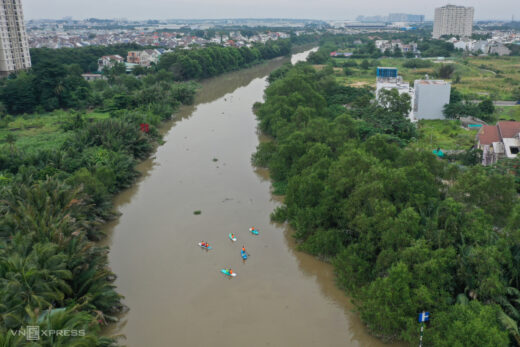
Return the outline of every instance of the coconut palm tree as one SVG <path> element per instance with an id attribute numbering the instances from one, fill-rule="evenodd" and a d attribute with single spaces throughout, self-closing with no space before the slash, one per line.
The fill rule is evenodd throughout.
<path id="1" fill-rule="evenodd" d="M 95 215 L 94 206 L 88 204 L 88 198 L 83 192 L 81 187 L 72 187 L 53 177 L 49 177 L 45 180 L 29 185 L 24 184 L 14 185 L 6 192 L 2 201 L 5 206 L 4 217 L 0 223 L 0 237 L 12 235 L 18 232 L 27 233 L 33 233 L 38 240 L 49 240 L 58 243 L 62 242 L 75 231 L 86 232 L 93 238 L 99 238 L 99 233 L 95 228 L 97 222 L 89 219 L 89 215 Z"/>
<path id="2" fill-rule="evenodd" d="M 27 346 L 27 342 L 26 338 L 21 335 L 18 335 L 13 333 L 9 331 L 4 332 L 0 330 L 0 347 L 18 347 Z"/>
<path id="3" fill-rule="evenodd" d="M 86 312 L 78 311 L 77 307 L 63 308 L 56 309 L 51 307 L 46 310 L 32 312 L 27 322 L 27 325 L 35 326 L 39 326 L 40 331 L 68 331 L 68 334 L 41 334 L 38 342 L 38 346 L 43 347 L 110 347 L 115 346 L 115 339 L 99 336 L 100 328 L 95 318 Z"/>
<path id="4" fill-rule="evenodd" d="M 0 319 L 7 327 L 18 326 L 23 320 L 25 316 L 25 311 L 40 308 L 64 304 L 64 299 L 73 293 L 67 281 L 72 278 L 72 274 L 66 267 L 66 255 L 60 252 L 57 245 L 50 243 L 37 243 L 26 253 L 10 252 L 7 258 L 0 259 L 0 293 L 4 304 L 0 313 Z"/>

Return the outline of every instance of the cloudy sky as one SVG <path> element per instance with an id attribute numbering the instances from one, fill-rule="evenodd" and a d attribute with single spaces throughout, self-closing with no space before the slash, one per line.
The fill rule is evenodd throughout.
<path id="1" fill-rule="evenodd" d="M 22 0 L 26 19 L 47 18 L 61 18 L 67 16 L 71 16 L 75 18 L 126 18 L 130 19 L 211 18 L 297 18 L 324 19 L 353 19 L 358 15 L 385 15 L 391 12 L 399 12 L 423 14 L 429 19 L 433 18 L 433 8 L 447 4 L 447 0 L 309 0 Z M 475 19 L 510 19 L 513 14 L 516 20 L 520 20 L 520 0 L 457 0 L 450 3 L 467 6 L 475 6 Z"/>

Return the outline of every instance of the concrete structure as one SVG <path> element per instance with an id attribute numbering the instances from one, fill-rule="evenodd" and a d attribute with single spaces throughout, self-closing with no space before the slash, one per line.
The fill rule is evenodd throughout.
<path id="1" fill-rule="evenodd" d="M 444 119 L 443 110 L 444 106 L 450 102 L 451 83 L 441 80 L 416 80 L 414 83 L 414 102 L 413 107 L 414 117 L 417 119 Z"/>
<path id="2" fill-rule="evenodd" d="M 507 46 L 501 42 L 498 42 L 492 39 L 488 40 L 479 40 L 481 41 L 466 39 L 458 40 L 454 38 L 451 39 L 446 42 L 452 42 L 455 48 L 473 52 L 473 53 L 490 54 L 495 54 L 500 56 L 509 55 L 511 54 L 511 50 Z"/>
<path id="3" fill-rule="evenodd" d="M 330 55 L 332 57 L 349 57 L 353 55 L 353 53 L 349 52 L 339 52 L 333 51 L 335 52 L 331 52 Z"/>
<path id="4" fill-rule="evenodd" d="M 375 47 L 381 51 L 381 53 L 385 53 L 386 50 L 394 51 L 397 47 L 398 48 L 400 49 L 402 53 L 406 53 L 410 52 L 414 53 L 418 53 L 418 47 L 417 43 L 413 42 L 412 42 L 408 44 L 404 44 L 399 39 L 395 40 L 375 40 Z"/>
<path id="5" fill-rule="evenodd" d="M 93 81 L 101 79 L 105 80 L 108 79 L 104 76 L 100 74 L 88 73 L 84 73 L 86 74 L 82 74 L 82 77 L 87 81 Z"/>
<path id="6" fill-rule="evenodd" d="M 514 121 L 501 121 L 494 125 L 483 125 L 478 134 L 477 135 L 477 148 L 483 150 L 482 165 L 491 165 L 495 163 L 500 159 L 504 158 L 515 159 L 520 151 L 520 122 Z"/>
<path id="7" fill-rule="evenodd" d="M 14 72 L 31 68 L 31 62 L 29 50 L 29 46 L 26 32 L 22 7 L 21 0 L 0 0 L 0 77 L 5 77 Z"/>
<path id="8" fill-rule="evenodd" d="M 450 5 L 434 9 L 435 10 L 433 34 L 433 38 L 439 38 L 444 35 L 455 35 L 463 37 L 470 37 L 472 34 L 474 11 L 474 7 L 469 7 Z"/>
<path id="9" fill-rule="evenodd" d="M 118 55 L 111 55 L 109 56 L 104 56 L 99 59 L 98 60 L 98 71 L 100 72 L 104 70 L 106 68 L 111 68 L 115 66 L 115 64 L 120 63 L 124 63 L 124 58 Z"/>
<path id="10" fill-rule="evenodd" d="M 411 104 L 412 106 L 414 103 L 414 91 L 410 87 L 409 83 L 403 81 L 402 77 L 398 75 L 398 71 L 397 68 L 389 67 L 377 67 L 376 92 L 376 98 L 379 99 L 380 91 L 383 90 L 390 90 L 395 89 L 401 94 L 407 94 L 410 96 Z M 413 112 L 413 108 L 411 106 L 411 110 L 408 116 L 410 121 L 414 122 L 415 120 Z"/>
<path id="11" fill-rule="evenodd" d="M 494 43 L 490 43 L 487 47 L 487 53 L 490 54 L 496 54 L 500 56 L 506 56 L 511 54 L 511 50 L 503 44 L 501 43 L 492 42 Z"/>
<path id="12" fill-rule="evenodd" d="M 149 49 L 148 50 L 138 51 L 129 51 L 127 58 L 127 63 L 138 64 L 142 66 L 149 67 L 152 63 L 157 64 L 159 60 L 161 53 L 158 49 Z"/>

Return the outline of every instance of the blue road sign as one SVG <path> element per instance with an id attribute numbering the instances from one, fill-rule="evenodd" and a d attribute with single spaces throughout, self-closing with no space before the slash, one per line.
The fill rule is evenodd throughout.
<path id="1" fill-rule="evenodd" d="M 423 312 L 419 314 L 419 319 L 417 320 L 421 323 L 429 321 L 429 319 L 430 313 L 428 312 Z"/>

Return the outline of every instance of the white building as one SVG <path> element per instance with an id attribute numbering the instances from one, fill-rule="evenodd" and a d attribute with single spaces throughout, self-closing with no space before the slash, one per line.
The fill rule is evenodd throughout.
<path id="1" fill-rule="evenodd" d="M 26 32 L 22 7 L 21 0 L 0 0 L 0 77 L 5 77 L 14 72 L 31 68 L 31 62 L 29 50 L 29 46 Z"/>
<path id="2" fill-rule="evenodd" d="M 463 37 L 470 37 L 472 34 L 474 11 L 474 7 L 469 7 L 450 5 L 434 9 L 435 10 L 433 34 L 433 38 L 439 38 L 444 35 L 457 35 Z"/>
<path id="3" fill-rule="evenodd" d="M 110 68 L 114 67 L 117 63 L 124 63 L 124 58 L 118 55 L 111 55 L 109 56 L 104 56 L 99 59 L 98 60 L 98 71 L 101 72 L 106 68 Z"/>
<path id="4" fill-rule="evenodd" d="M 451 85 L 450 83 L 442 80 L 415 80 L 414 85 L 414 97 L 413 110 L 415 119 L 444 119 L 443 109 L 445 105 L 449 103 L 450 99 Z"/>
<path id="5" fill-rule="evenodd" d="M 411 104 L 412 106 L 414 103 L 414 90 L 410 87 L 409 83 L 403 81 L 400 75 L 397 80 L 393 82 L 390 81 L 386 82 L 377 81 L 376 86 L 376 98 L 379 98 L 379 94 L 381 90 L 390 90 L 395 89 L 401 94 L 407 94 L 410 96 Z M 413 111 L 413 107 L 411 107 L 411 111 L 408 115 L 408 117 L 411 122 L 415 122 L 414 114 Z"/>
<path id="6" fill-rule="evenodd" d="M 464 39 L 459 41 L 455 39 L 451 39 L 447 42 L 452 42 L 455 48 L 475 53 L 479 52 L 483 54 L 496 54 L 500 56 L 510 55 L 511 50 L 501 42 L 493 39 L 479 41 L 475 40 Z"/>
<path id="7" fill-rule="evenodd" d="M 152 63 L 157 64 L 161 55 L 160 51 L 156 49 L 147 49 L 149 50 L 137 51 L 129 51 L 127 58 L 127 63 L 138 64 L 142 66 L 149 67 Z"/>
<path id="8" fill-rule="evenodd" d="M 87 73 L 85 73 L 81 76 L 87 81 L 93 81 L 101 79 L 106 80 L 107 78 L 101 74 Z"/>
<path id="9" fill-rule="evenodd" d="M 411 104 L 413 106 L 414 102 L 414 90 L 410 87 L 409 83 L 403 81 L 402 77 L 397 74 L 397 68 L 389 67 L 378 67 L 377 71 L 376 88 L 376 98 L 379 99 L 380 91 L 383 90 L 390 90 L 395 89 L 401 94 L 407 94 L 410 96 Z M 415 121 L 413 110 L 411 106 L 411 110 L 408 117 L 411 122 Z"/>

